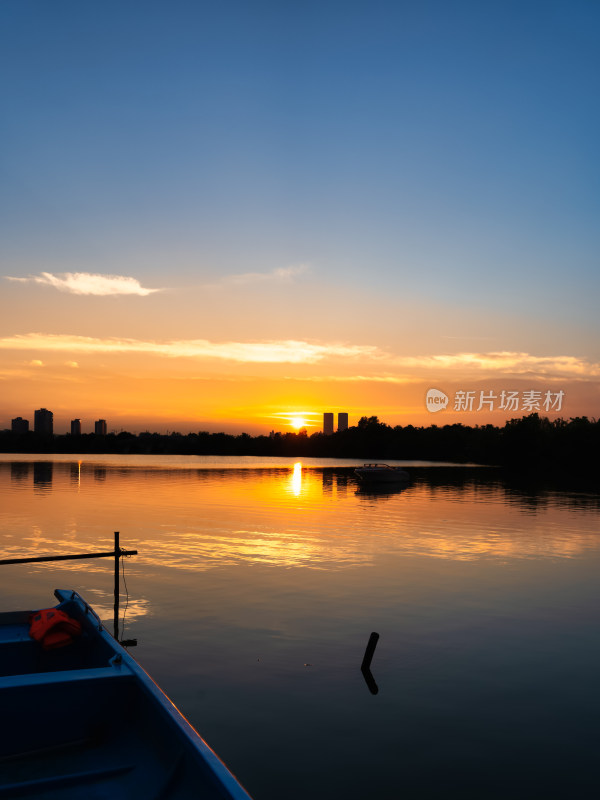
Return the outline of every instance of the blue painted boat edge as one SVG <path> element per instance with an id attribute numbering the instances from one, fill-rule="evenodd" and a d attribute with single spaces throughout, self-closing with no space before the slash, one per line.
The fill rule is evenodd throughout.
<path id="1" fill-rule="evenodd" d="M 76 603 L 82 616 L 95 630 L 96 635 L 102 638 L 115 654 L 110 660 L 111 667 L 117 671 L 122 670 L 133 674 L 151 699 L 158 703 L 163 710 L 180 730 L 187 740 L 197 751 L 205 763 L 216 784 L 229 800 L 253 800 L 230 770 L 200 735 L 160 687 L 130 654 L 114 638 L 106 629 L 91 605 L 77 591 L 56 589 L 54 593 L 60 605 Z"/>

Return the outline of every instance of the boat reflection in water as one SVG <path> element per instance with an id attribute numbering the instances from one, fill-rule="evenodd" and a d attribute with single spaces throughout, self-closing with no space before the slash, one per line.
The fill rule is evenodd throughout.
<path id="1" fill-rule="evenodd" d="M 355 493 L 357 497 L 363 498 L 384 499 L 401 494 L 409 488 L 408 482 L 386 483 L 374 483 L 358 483 Z"/>

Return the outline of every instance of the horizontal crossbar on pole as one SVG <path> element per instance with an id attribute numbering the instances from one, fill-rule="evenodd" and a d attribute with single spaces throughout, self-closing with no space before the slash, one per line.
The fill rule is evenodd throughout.
<path id="1" fill-rule="evenodd" d="M 135 555 L 139 554 L 137 550 L 121 550 L 116 551 L 78 554 L 74 554 L 53 556 L 45 556 L 10 559 L 4 559 L 0 560 L 0 565 L 42 562 L 71 560 L 93 558 L 98 558 Z"/>

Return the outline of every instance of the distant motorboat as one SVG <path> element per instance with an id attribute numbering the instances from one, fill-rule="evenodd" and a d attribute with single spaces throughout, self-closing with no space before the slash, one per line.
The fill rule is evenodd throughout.
<path id="1" fill-rule="evenodd" d="M 392 483 L 407 482 L 410 478 L 409 474 L 402 468 L 379 463 L 370 463 L 356 469 L 355 473 L 362 483 Z"/>

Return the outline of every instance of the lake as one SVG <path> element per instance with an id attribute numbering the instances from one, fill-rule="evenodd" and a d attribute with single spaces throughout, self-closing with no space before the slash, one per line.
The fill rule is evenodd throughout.
<path id="1" fill-rule="evenodd" d="M 353 798 L 553 798 L 594 796 L 597 792 L 597 756 L 600 713 L 600 496 L 593 493 L 551 490 L 506 482 L 495 469 L 409 464 L 410 485 L 369 492 L 357 485 L 351 461 L 238 458 L 118 456 L 0 455 L 0 539 L 3 558 L 111 550 L 116 529 L 123 547 L 139 553 L 122 561 L 120 638 L 138 640 L 130 650 L 257 800 Z M 51 606 L 54 588 L 75 588 L 98 609 L 112 631 L 113 567 L 111 559 L 2 566 L 0 593 L 2 610 Z M 359 669 L 372 631 L 380 636 L 367 677 Z"/>

